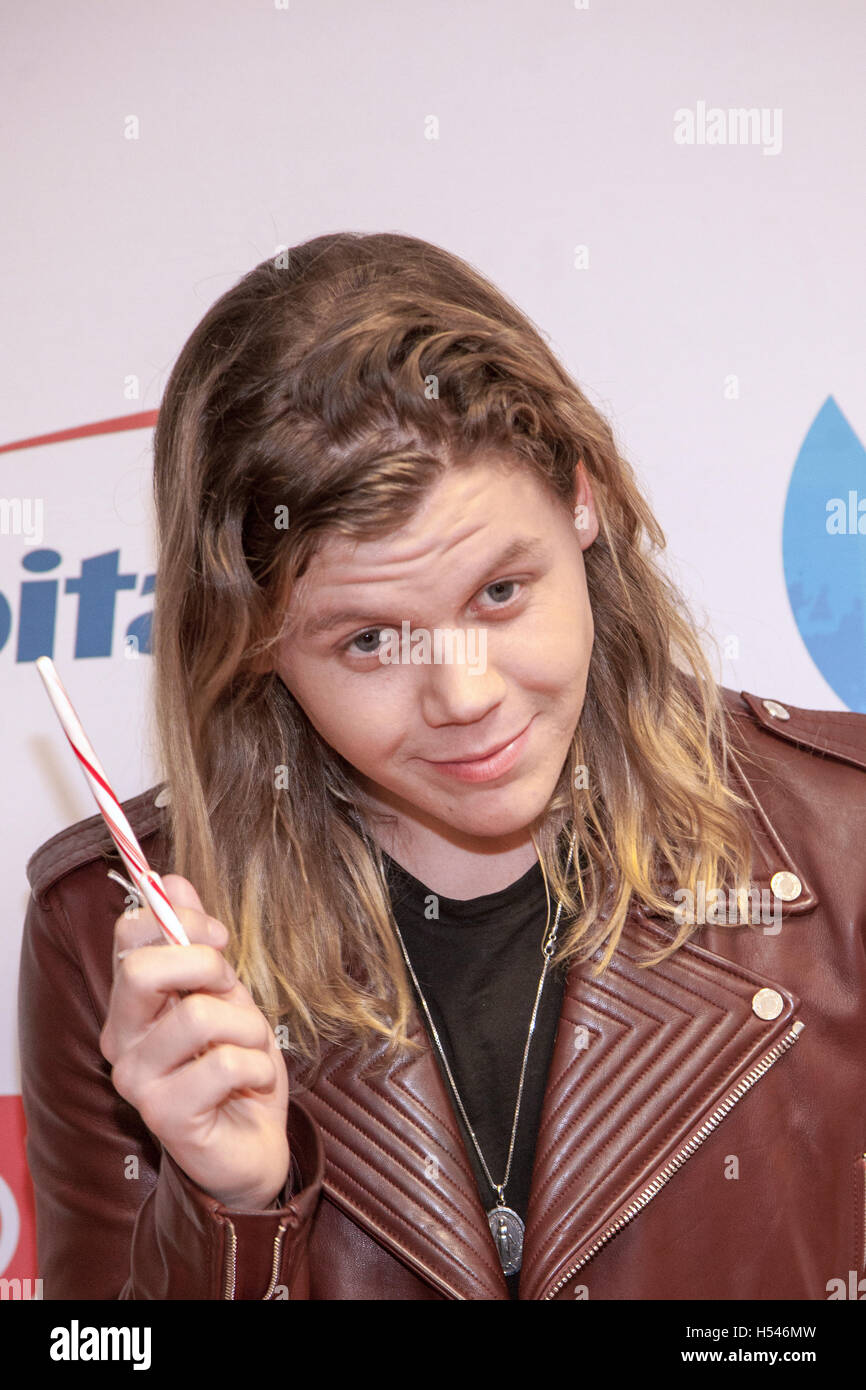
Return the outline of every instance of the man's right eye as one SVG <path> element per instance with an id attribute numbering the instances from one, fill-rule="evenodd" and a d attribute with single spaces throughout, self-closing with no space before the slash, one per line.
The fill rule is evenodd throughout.
<path id="1" fill-rule="evenodd" d="M 381 645 L 381 635 L 385 629 L 371 628 L 350 638 L 348 642 L 343 644 L 342 650 L 361 656 L 376 654 Z M 355 643 L 363 644 L 366 638 L 376 637 L 376 642 L 371 646 L 366 646 L 356 649 Z"/>

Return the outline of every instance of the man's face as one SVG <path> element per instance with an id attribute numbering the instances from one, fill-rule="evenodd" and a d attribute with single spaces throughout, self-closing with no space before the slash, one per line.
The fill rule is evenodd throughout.
<path id="1" fill-rule="evenodd" d="M 582 709 L 594 632 L 581 553 L 598 532 L 592 500 L 581 469 L 574 501 L 587 504 L 579 530 L 569 509 L 549 496 L 528 470 L 502 468 L 494 458 L 447 472 L 428 493 L 412 520 L 386 540 L 360 541 L 328 536 L 293 593 L 289 613 L 291 630 L 278 649 L 274 668 L 323 739 L 349 762 L 375 804 L 397 814 L 399 823 L 420 822 L 452 838 L 509 836 L 526 828 L 543 812 L 558 779 Z M 387 633 L 412 636 L 401 652 L 418 648 L 419 630 L 427 630 L 432 658 L 435 630 L 452 629 L 451 659 L 418 663 L 396 659 L 393 644 L 387 661 Z M 504 561 L 501 556 L 517 541 L 533 547 L 534 553 Z M 510 743 L 494 760 L 460 762 Z M 339 614 L 332 627 L 314 632 L 311 626 Z"/>

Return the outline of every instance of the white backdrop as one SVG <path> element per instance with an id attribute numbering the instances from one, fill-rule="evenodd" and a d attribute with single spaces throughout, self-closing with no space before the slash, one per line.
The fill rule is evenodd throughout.
<path id="1" fill-rule="evenodd" d="M 467 258 L 521 304 L 612 424 L 669 538 L 669 566 L 729 656 L 718 673 L 725 684 L 812 708 L 853 708 L 810 655 L 791 608 L 782 557 L 782 520 L 796 459 L 816 417 L 831 396 L 856 437 L 865 438 L 862 142 L 866 16 L 861 0 L 730 0 L 726 3 L 544 0 L 373 0 L 361 6 L 346 0 L 152 0 L 146 5 L 46 1 L 33 9 L 5 0 L 0 74 L 3 176 L 0 446 L 156 409 L 171 363 L 209 304 L 258 261 L 308 237 L 340 229 L 415 233 Z M 152 605 L 151 429 L 145 427 L 0 452 L 0 492 L 7 505 L 0 542 L 0 676 L 2 680 L 3 840 L 0 1024 L 0 1189 L 16 1193 L 22 1233 L 13 1256 L 0 1235 L 7 1273 L 32 1274 L 32 1216 L 21 1162 L 15 996 L 28 855 L 48 836 L 95 809 L 42 689 L 30 646 L 50 634 L 54 659 L 121 800 L 158 780 L 149 737 L 150 656 L 127 654 L 126 632 Z M 42 535 L 24 536 L 11 500 L 42 501 Z M 866 598 L 866 536 L 851 536 L 847 554 Z M 111 608 L 106 570 L 115 554 L 124 587 Z M 46 616 L 50 590 L 22 590 L 22 584 L 56 580 L 56 622 Z M 866 471 L 853 441 L 848 458 L 866 499 Z M 16 1215 L 4 1198 L 0 1217 L 9 1238 Z M 39 552 L 50 568 L 29 573 L 21 564 Z M 749 128 L 727 112 L 755 111 Z"/>

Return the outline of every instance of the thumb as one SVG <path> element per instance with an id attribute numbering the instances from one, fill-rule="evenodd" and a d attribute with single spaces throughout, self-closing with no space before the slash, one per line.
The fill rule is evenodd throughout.
<path id="1" fill-rule="evenodd" d="M 183 876 L 171 873 L 160 876 L 164 887 L 173 908 L 189 908 L 205 913 L 205 909 L 193 884 Z"/>

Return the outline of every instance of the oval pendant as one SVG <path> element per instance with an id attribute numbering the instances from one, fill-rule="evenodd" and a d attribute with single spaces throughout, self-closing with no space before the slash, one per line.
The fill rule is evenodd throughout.
<path id="1" fill-rule="evenodd" d="M 524 1230 L 524 1224 L 519 1214 L 509 1207 L 503 1205 L 492 1208 L 487 1214 L 488 1222 L 503 1270 L 506 1275 L 517 1273 L 521 1267 Z"/>

